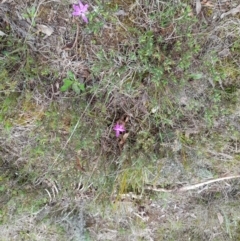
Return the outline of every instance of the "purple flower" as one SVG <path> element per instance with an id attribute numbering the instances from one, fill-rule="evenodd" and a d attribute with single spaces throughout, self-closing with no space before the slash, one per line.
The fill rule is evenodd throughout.
<path id="1" fill-rule="evenodd" d="M 117 123 L 114 127 L 115 128 L 113 128 L 116 133 L 116 137 L 120 137 L 119 136 L 121 133 L 122 132 L 126 131 L 125 130 L 125 128 L 123 124 L 121 124 Z"/>
<path id="2" fill-rule="evenodd" d="M 84 5 L 83 5 L 81 1 L 79 1 L 79 4 L 73 4 L 73 8 L 74 10 L 72 14 L 74 16 L 81 16 L 84 22 L 88 23 L 88 20 L 86 16 L 87 11 L 88 7 L 88 4 Z"/>

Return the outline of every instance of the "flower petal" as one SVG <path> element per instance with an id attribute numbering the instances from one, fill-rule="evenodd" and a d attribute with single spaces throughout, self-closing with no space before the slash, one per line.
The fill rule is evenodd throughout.
<path id="1" fill-rule="evenodd" d="M 88 4 L 84 5 L 85 6 L 81 9 L 82 11 L 83 12 L 87 12 L 88 8 Z"/>
<path id="2" fill-rule="evenodd" d="M 82 15 L 78 12 L 73 12 L 72 14 L 73 16 L 77 16 Z"/>
<path id="3" fill-rule="evenodd" d="M 84 22 L 88 23 L 88 20 L 86 16 L 84 15 L 86 14 L 83 14 L 81 15 Z"/>
<path id="4" fill-rule="evenodd" d="M 123 125 L 121 125 L 117 124 L 114 129 L 120 131 L 125 131 L 125 129 Z"/>
<path id="5" fill-rule="evenodd" d="M 81 11 L 83 10 L 84 6 L 80 0 L 79 3 L 79 4 Z"/>
<path id="6" fill-rule="evenodd" d="M 74 11 L 80 11 L 80 10 L 79 6 L 74 4 L 73 7 Z"/>
<path id="7" fill-rule="evenodd" d="M 73 5 L 73 8 L 74 10 L 72 14 L 74 16 L 78 16 L 82 13 L 80 13 L 80 9 L 78 5 Z"/>
<path id="8" fill-rule="evenodd" d="M 116 137 L 120 137 L 118 136 L 123 132 L 125 132 L 125 128 L 124 125 L 120 124 L 117 123 L 114 127 L 115 128 L 113 128 L 116 133 Z"/>

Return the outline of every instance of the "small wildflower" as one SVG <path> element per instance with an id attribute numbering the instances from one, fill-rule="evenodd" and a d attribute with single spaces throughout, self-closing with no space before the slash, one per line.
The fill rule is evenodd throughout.
<path id="1" fill-rule="evenodd" d="M 120 137 L 119 136 L 121 133 L 122 132 L 126 131 L 125 130 L 125 128 L 123 124 L 121 124 L 117 123 L 114 127 L 115 128 L 113 128 L 116 133 L 116 137 Z"/>
<path id="2" fill-rule="evenodd" d="M 73 4 L 73 8 L 74 10 L 72 14 L 74 16 L 81 16 L 84 22 L 88 23 L 88 20 L 86 16 L 87 11 L 88 7 L 88 4 L 84 5 L 80 0 L 79 3 L 80 4 Z"/>

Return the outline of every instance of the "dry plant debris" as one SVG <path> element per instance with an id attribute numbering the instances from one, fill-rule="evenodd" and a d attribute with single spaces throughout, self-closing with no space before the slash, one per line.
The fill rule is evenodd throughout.
<path id="1" fill-rule="evenodd" d="M 240 5 L 236 6 L 238 7 L 232 9 L 227 12 L 222 14 L 221 17 L 222 18 L 226 17 L 226 16 L 230 15 L 234 16 L 240 12 Z"/>

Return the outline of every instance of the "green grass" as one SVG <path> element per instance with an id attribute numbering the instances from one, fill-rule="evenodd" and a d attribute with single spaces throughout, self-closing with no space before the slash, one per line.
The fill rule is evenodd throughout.
<path id="1" fill-rule="evenodd" d="M 196 190 L 188 193 L 160 193 L 146 189 L 146 185 L 169 189 L 226 175 L 238 175 L 238 150 L 239 130 L 237 117 L 239 97 L 238 73 L 239 41 L 236 34 L 232 36 L 230 49 L 231 56 L 220 58 L 216 50 L 222 43 L 210 41 L 216 34 L 228 39 L 228 30 L 238 30 L 235 17 L 233 27 L 227 20 L 217 28 L 209 26 L 195 15 L 188 1 L 180 3 L 154 1 L 146 6 L 146 1 L 123 1 L 115 0 L 110 3 L 101 4 L 97 1 L 93 4 L 99 7 L 89 12 L 89 25 L 79 24 L 78 45 L 66 53 L 70 61 L 58 56 L 60 68 L 56 69 L 56 53 L 44 52 L 46 60 L 37 52 L 5 26 L 8 36 L 1 37 L 0 74 L 0 113 L 1 127 L 0 150 L 1 154 L 0 163 L 3 168 L 0 174 L 2 196 L 0 210 L 2 225 L 6 228 L 12 218 L 17 225 L 11 229 L 25 240 L 50 240 L 52 232 L 56 233 L 55 239 L 70 237 L 72 232 L 68 225 L 79 228 L 87 240 L 106 240 L 110 237 L 117 240 L 151 240 L 226 240 L 233 240 L 238 234 L 239 219 L 236 215 L 238 211 L 238 182 L 220 183 L 200 191 Z M 113 130 L 114 123 L 127 118 L 126 130 L 129 134 L 122 148 Z M 31 222 L 39 224 L 43 237 L 37 237 L 38 228 L 29 231 L 17 221 L 31 215 Z M 31 14 L 32 30 L 43 13 L 52 6 L 42 5 L 39 12 Z M 68 34 L 67 39 L 75 39 L 76 23 L 65 24 Z M 80 215 L 79 206 L 84 212 L 87 230 L 77 226 L 77 219 Z M 65 4 L 58 3 L 58 8 L 65 17 Z M 54 35 L 48 38 L 49 44 L 53 44 Z M 66 41 L 60 34 L 59 43 Z M 39 35 L 39 41 L 45 46 L 44 40 Z M 120 10 L 128 14 L 115 15 Z M 46 220 L 49 226 L 42 226 Z"/>

